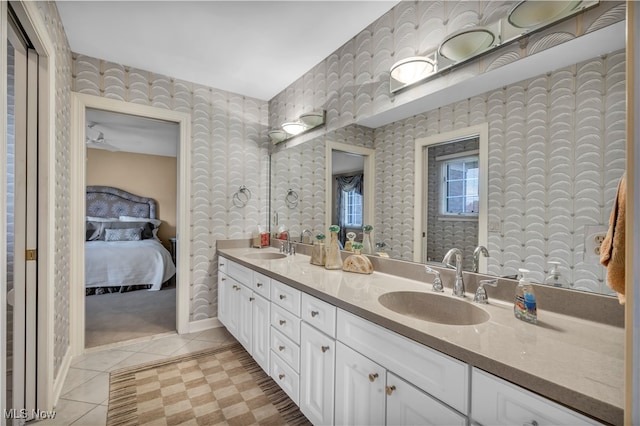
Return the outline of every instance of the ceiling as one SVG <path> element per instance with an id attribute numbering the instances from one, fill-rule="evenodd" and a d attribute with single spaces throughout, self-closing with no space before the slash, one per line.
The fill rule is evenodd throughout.
<path id="1" fill-rule="evenodd" d="M 271 99 L 393 7 L 398 1 L 369 0 L 347 1 L 279 1 L 262 0 L 256 1 L 62 1 L 56 2 L 72 51 L 78 53 L 263 100 Z"/>

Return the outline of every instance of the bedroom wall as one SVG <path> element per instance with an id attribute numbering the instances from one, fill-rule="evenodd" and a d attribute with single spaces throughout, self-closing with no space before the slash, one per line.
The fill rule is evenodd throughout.
<path id="1" fill-rule="evenodd" d="M 175 157 L 162 156 L 124 152 L 114 152 L 98 149 L 87 149 L 86 178 L 86 185 L 102 185 L 116 187 L 140 196 L 153 198 L 157 203 L 157 215 L 163 222 L 158 231 L 158 236 L 168 250 L 170 246 L 168 239 L 176 236 L 177 177 L 177 162 Z"/>
<path id="2" fill-rule="evenodd" d="M 269 162 L 267 129 L 268 117 L 268 102 L 134 68 L 78 54 L 73 54 L 73 90 L 81 93 L 188 113 L 191 117 L 191 137 L 190 144 L 192 175 L 189 225 L 191 230 L 190 287 L 189 321 L 200 320 L 217 317 L 217 269 L 216 240 L 221 239 L 249 238 L 257 225 L 268 225 Z M 243 184 L 252 192 L 252 198 L 245 207 L 235 207 L 232 202 L 233 195 Z"/>

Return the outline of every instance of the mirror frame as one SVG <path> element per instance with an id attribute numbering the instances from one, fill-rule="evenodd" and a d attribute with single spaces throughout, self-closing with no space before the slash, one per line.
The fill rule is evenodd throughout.
<path id="1" fill-rule="evenodd" d="M 427 236 L 422 237 L 422 233 L 426 231 L 426 223 L 422 213 L 427 210 L 428 198 L 426 192 L 428 190 L 427 185 L 423 185 L 423 175 L 427 175 L 424 152 L 426 148 L 433 145 L 465 139 L 477 137 L 479 141 L 479 203 L 478 226 L 478 245 L 488 246 L 488 135 L 488 123 L 481 124 L 454 130 L 415 140 L 414 165 L 414 248 L 413 262 L 428 263 L 423 259 L 427 245 Z M 487 273 L 487 259 L 480 256 L 479 273 Z"/>
<path id="2" fill-rule="evenodd" d="M 325 145 L 325 206 L 331 206 L 331 208 L 325 207 L 325 227 L 328 228 L 331 224 L 334 202 L 330 188 L 332 188 L 333 171 L 332 150 L 340 151 L 353 154 L 358 154 L 364 156 L 364 166 L 363 177 L 364 183 L 363 220 L 364 224 L 368 224 L 375 225 L 374 219 L 375 193 L 375 150 L 372 148 L 368 148 L 331 141 L 327 141 Z M 373 231 L 375 233 L 375 227 Z"/>

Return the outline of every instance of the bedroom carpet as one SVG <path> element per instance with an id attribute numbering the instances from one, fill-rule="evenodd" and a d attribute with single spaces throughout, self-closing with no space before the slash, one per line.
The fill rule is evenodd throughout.
<path id="1" fill-rule="evenodd" d="M 176 327 L 176 291 L 175 286 L 156 291 L 141 290 L 124 293 L 115 293 L 87 296 L 85 298 L 85 347 L 89 348 L 175 331 Z"/>
<path id="2" fill-rule="evenodd" d="M 181 424 L 204 425 L 247 425 L 251 424 L 270 425 L 310 425 L 308 421 L 295 404 L 284 392 L 255 362 L 238 342 L 232 345 L 132 367 L 111 373 L 109 383 L 109 399 L 107 417 L 107 426 L 141 425 L 174 425 Z"/>

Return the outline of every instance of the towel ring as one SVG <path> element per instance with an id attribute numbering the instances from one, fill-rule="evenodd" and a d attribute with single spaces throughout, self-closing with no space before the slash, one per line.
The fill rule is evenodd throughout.
<path id="1" fill-rule="evenodd" d="M 291 189 L 289 189 L 286 196 L 285 197 L 285 203 L 288 208 L 292 209 L 298 206 L 298 199 L 299 198 L 297 193 Z"/>
<path id="2" fill-rule="evenodd" d="M 237 192 L 233 194 L 232 201 L 235 207 L 243 207 L 247 205 L 250 200 L 252 196 L 251 191 L 244 185 L 242 185 Z"/>

